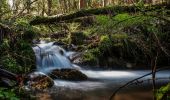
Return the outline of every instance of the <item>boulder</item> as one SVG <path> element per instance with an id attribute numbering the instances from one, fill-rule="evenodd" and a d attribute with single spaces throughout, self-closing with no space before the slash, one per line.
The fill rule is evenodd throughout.
<path id="1" fill-rule="evenodd" d="M 30 74 L 28 80 L 28 86 L 33 89 L 44 89 L 52 87 L 54 85 L 54 81 L 49 77 L 46 75 L 42 73 L 37 72 L 33 72 L 35 73 Z"/>
<path id="2" fill-rule="evenodd" d="M 57 69 L 53 70 L 50 74 L 51 77 L 55 79 L 61 79 L 75 81 L 87 80 L 89 78 L 87 76 L 78 70 L 76 69 Z"/>

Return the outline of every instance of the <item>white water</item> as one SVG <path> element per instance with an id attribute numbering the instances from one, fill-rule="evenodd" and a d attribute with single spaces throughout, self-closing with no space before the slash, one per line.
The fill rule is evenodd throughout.
<path id="1" fill-rule="evenodd" d="M 51 43 L 45 43 L 37 44 L 37 46 L 33 47 L 33 49 L 35 53 L 36 57 L 36 61 L 37 69 L 40 71 L 47 71 L 51 69 L 55 69 L 68 68 L 73 68 L 73 66 L 71 62 L 69 61 L 67 57 L 71 55 L 73 53 L 67 52 L 62 48 L 56 45 L 53 45 L 53 42 L 49 42 Z"/>
<path id="2" fill-rule="evenodd" d="M 102 71 L 86 70 L 80 69 L 80 71 L 88 76 L 89 80 L 85 81 L 76 82 L 63 80 L 55 80 L 55 85 L 57 86 L 64 87 L 68 87 L 74 89 L 81 89 L 86 90 L 100 88 L 113 87 L 113 86 L 117 87 L 120 86 L 129 81 L 136 78 L 151 72 L 152 71 L 147 70 L 133 71 L 110 71 Z M 62 48 L 56 45 L 53 45 L 53 42 L 47 43 L 43 42 L 39 44 L 38 43 L 36 47 L 33 47 L 34 52 L 35 52 L 37 63 L 37 67 L 38 71 L 45 72 L 49 72 L 47 71 L 54 69 L 69 68 L 73 68 L 80 67 L 73 64 L 69 61 L 68 57 L 74 54 L 76 52 L 67 52 Z M 166 78 L 166 82 L 168 80 L 170 80 L 170 71 L 162 71 L 158 73 L 157 74 L 157 79 Z M 151 76 L 148 76 L 142 79 L 143 80 L 147 80 L 151 79 Z"/>
<path id="3" fill-rule="evenodd" d="M 59 80 L 55 80 L 55 85 L 58 86 L 63 87 L 67 87 L 73 89 L 78 89 L 86 91 L 98 89 L 105 89 L 109 88 L 113 89 L 119 87 L 123 85 L 127 82 L 144 75 L 149 73 L 152 71 L 148 70 L 143 70 L 137 71 L 139 70 L 133 71 L 117 71 L 119 70 L 111 71 L 103 71 L 85 70 L 81 70 L 81 72 L 82 72 L 88 76 L 89 80 L 85 81 L 81 81 L 75 82 L 71 81 Z M 168 71 L 161 71 L 156 74 L 156 80 L 157 84 L 170 82 L 170 70 Z M 141 86 L 145 84 L 152 84 L 151 75 L 148 76 L 143 78 L 138 81 L 145 81 L 140 84 Z"/>

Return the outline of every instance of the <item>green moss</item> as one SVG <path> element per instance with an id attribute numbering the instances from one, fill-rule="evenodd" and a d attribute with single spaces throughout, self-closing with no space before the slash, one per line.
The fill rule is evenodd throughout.
<path id="1" fill-rule="evenodd" d="M 70 36 L 70 43 L 73 44 L 78 45 L 82 45 L 84 42 L 85 37 L 86 39 L 86 35 L 82 32 L 72 32 Z"/>

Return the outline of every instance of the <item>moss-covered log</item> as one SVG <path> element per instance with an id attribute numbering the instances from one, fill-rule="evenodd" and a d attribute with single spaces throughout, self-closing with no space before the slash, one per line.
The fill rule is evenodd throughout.
<path id="1" fill-rule="evenodd" d="M 91 9 L 81 10 L 71 14 L 58 16 L 52 17 L 37 17 L 31 21 L 30 22 L 31 25 L 46 24 L 52 24 L 57 23 L 63 21 L 70 20 L 81 17 L 88 16 L 96 15 L 105 14 L 109 14 L 113 16 L 117 15 L 118 14 L 123 12 L 134 13 L 142 10 L 140 8 L 135 6 L 135 5 L 131 6 L 117 6 L 109 7 L 99 8 Z M 148 12 L 148 10 L 151 11 L 149 10 L 161 9 L 163 7 L 167 9 L 170 9 L 170 4 L 156 4 L 158 5 L 146 6 L 145 8 Z"/>

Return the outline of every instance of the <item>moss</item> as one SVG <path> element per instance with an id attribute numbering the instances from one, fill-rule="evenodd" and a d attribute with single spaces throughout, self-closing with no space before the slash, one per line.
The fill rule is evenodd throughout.
<path id="1" fill-rule="evenodd" d="M 82 32 L 72 32 L 70 38 L 70 43 L 73 44 L 78 45 L 82 45 L 83 44 L 85 39 L 86 39 L 86 35 Z"/>

